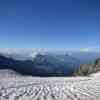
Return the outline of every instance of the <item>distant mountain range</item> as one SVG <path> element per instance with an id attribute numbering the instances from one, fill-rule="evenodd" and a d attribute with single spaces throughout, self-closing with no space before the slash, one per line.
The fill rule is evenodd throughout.
<path id="1" fill-rule="evenodd" d="M 86 63 L 90 63 L 95 60 L 95 59 L 100 57 L 99 55 L 100 55 L 99 53 L 90 52 L 92 53 L 85 52 L 71 52 L 63 53 L 47 52 L 43 53 L 39 52 L 40 53 L 33 53 L 36 55 L 31 54 L 27 55 L 13 54 L 15 53 L 11 54 L 9 54 L 5 53 L 7 54 L 1 53 L 0 56 L 0 69 L 10 69 L 15 70 L 15 71 L 25 75 L 40 76 L 71 76 L 75 70 L 79 68 L 80 64 Z"/>

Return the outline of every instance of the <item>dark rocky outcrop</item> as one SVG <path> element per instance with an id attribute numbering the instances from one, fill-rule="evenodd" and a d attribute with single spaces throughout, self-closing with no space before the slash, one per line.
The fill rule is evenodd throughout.
<path id="1" fill-rule="evenodd" d="M 100 58 L 96 59 L 96 60 L 94 64 L 83 64 L 78 68 L 80 69 L 76 69 L 73 75 L 76 76 L 85 76 L 89 75 L 93 73 L 95 73 L 99 71 L 100 71 Z"/>

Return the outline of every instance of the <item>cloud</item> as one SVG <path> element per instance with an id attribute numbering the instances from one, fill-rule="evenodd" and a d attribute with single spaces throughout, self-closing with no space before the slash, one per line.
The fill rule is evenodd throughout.
<path id="1" fill-rule="evenodd" d="M 0 48 L 0 52 L 3 53 L 9 53 L 7 54 L 14 53 L 23 53 L 27 51 L 28 50 L 16 48 Z"/>

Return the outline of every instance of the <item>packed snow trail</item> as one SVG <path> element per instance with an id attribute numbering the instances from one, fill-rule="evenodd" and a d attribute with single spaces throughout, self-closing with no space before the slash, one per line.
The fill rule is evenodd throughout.
<path id="1" fill-rule="evenodd" d="M 55 78 L 41 78 L 23 77 L 15 77 L 17 78 L 13 78 L 1 79 L 0 82 L 0 100 L 100 100 L 100 81 L 99 77 L 84 77 L 62 78 L 59 77 Z"/>

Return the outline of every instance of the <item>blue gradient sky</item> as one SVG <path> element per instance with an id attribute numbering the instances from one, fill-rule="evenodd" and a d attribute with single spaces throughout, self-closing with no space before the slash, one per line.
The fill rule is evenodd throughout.
<path id="1" fill-rule="evenodd" d="M 51 48 L 55 49 L 68 48 L 74 49 L 79 48 L 100 48 L 100 0 L 0 0 L 0 48 Z"/>

